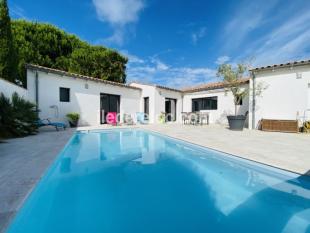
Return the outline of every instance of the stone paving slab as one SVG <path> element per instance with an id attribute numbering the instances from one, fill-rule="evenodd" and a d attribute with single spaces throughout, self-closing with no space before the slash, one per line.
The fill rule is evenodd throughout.
<path id="1" fill-rule="evenodd" d="M 10 139 L 0 143 L 0 233 L 4 232 L 10 221 L 15 216 L 16 212 L 35 185 L 40 179 L 48 167 L 55 159 L 55 158 L 64 147 L 67 142 L 74 132 L 74 130 L 70 129 L 57 131 L 53 128 L 46 127 L 42 129 L 40 133 L 36 135 L 23 138 Z"/>
<path id="2" fill-rule="evenodd" d="M 175 124 L 161 124 L 156 125 L 147 125 L 142 127 L 150 130 L 193 143 L 213 149 L 228 153 L 240 157 L 269 165 L 300 174 L 310 175 L 310 134 L 285 133 L 275 132 L 265 132 L 256 130 L 232 131 L 222 126 L 213 125 L 207 126 L 199 126 Z"/>

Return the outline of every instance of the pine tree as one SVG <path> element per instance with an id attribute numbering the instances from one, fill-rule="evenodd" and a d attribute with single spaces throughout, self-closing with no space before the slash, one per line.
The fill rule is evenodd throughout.
<path id="1" fill-rule="evenodd" d="M 9 14 L 9 10 L 7 4 L 7 0 L 0 0 L 0 77 L 6 79 L 10 81 L 15 82 L 15 81 L 17 77 L 17 58 L 11 28 L 11 22 Z"/>

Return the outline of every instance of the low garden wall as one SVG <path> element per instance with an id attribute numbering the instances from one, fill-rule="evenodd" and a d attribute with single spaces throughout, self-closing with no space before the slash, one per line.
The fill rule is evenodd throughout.
<path id="1" fill-rule="evenodd" d="M 22 97 L 27 100 L 28 100 L 28 90 L 10 82 L 1 78 L 0 79 L 0 93 L 3 93 L 6 97 L 11 98 L 12 94 L 15 92 L 21 97 Z"/>

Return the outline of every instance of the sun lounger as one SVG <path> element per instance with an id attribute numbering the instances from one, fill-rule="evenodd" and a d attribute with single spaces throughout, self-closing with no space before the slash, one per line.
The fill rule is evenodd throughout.
<path id="1" fill-rule="evenodd" d="M 65 123 L 59 122 L 52 122 L 48 119 L 41 119 L 43 120 L 39 120 L 37 124 L 39 128 L 40 127 L 47 126 L 51 126 L 55 127 L 58 132 L 59 128 L 63 128 L 65 130 L 67 126 L 66 125 Z"/>

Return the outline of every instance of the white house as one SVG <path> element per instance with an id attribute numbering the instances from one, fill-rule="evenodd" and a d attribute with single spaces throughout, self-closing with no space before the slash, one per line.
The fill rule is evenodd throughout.
<path id="1" fill-rule="evenodd" d="M 141 111 L 149 115 L 149 123 L 156 123 L 161 113 L 169 114 L 167 117 L 167 121 L 174 121 L 181 122 L 181 113 L 183 109 L 183 98 L 182 91 L 175 89 L 157 85 L 143 84 L 134 82 L 129 85 L 132 86 L 137 87 L 142 90 L 141 101 L 140 107 Z"/>
<path id="2" fill-rule="evenodd" d="M 56 120 L 66 121 L 66 114 L 70 112 L 76 112 L 80 113 L 80 125 L 98 125 L 105 122 L 105 115 L 109 112 L 118 112 L 121 116 L 124 114 L 134 114 L 140 110 L 141 89 L 124 84 L 112 82 L 81 75 L 74 74 L 54 69 L 33 65 L 27 65 L 27 86 L 29 98 L 31 101 L 35 102 L 40 110 L 40 118 L 51 118 Z"/>
<path id="3" fill-rule="evenodd" d="M 251 70 L 252 76 L 250 83 L 251 88 L 249 114 L 252 123 L 250 125 L 251 128 L 259 128 L 261 119 L 299 120 L 302 122 L 306 120 L 310 120 L 310 60 L 302 61 L 256 68 Z M 252 96 L 255 88 L 260 82 L 265 88 L 262 92 L 261 96 Z"/>
<path id="4" fill-rule="evenodd" d="M 217 82 L 215 83 L 211 83 L 194 87 L 188 88 L 183 89 L 183 111 L 186 112 L 204 111 L 208 112 L 210 117 L 209 122 L 212 123 L 223 124 L 227 124 L 227 115 L 234 115 L 235 113 L 234 98 L 231 92 L 225 90 L 225 85 L 221 82 Z M 247 96 L 240 101 L 240 105 L 237 108 L 237 115 L 244 115 L 248 113 L 249 107 L 249 97 Z M 240 81 L 240 83 L 244 88 L 248 88 L 249 84 L 249 79 L 246 78 Z"/>
<path id="5" fill-rule="evenodd" d="M 147 113 L 149 123 L 157 123 L 160 113 L 168 113 L 167 121 L 181 122 L 181 112 L 205 111 L 210 114 L 210 123 L 227 124 L 226 116 L 235 113 L 232 92 L 225 92 L 225 85 L 220 82 L 207 84 L 180 90 L 156 85 L 139 83 L 123 84 L 99 79 L 35 65 L 27 65 L 27 90 L 0 79 L 0 91 L 8 96 L 15 92 L 36 103 L 40 110 L 40 118 L 51 118 L 58 121 L 66 121 L 65 115 L 70 112 L 78 112 L 81 116 L 80 125 L 95 125 L 104 124 L 107 112 L 118 112 L 122 123 L 124 113 L 135 117 L 136 113 Z M 237 110 L 237 114 L 248 115 L 248 128 L 258 129 L 262 119 L 299 120 L 310 120 L 310 60 L 303 61 L 257 68 L 251 70 L 251 77 L 240 81 L 243 87 L 251 90 L 249 96 L 245 97 Z M 262 84 L 265 88 L 260 96 L 253 95 L 258 84 Z"/>

